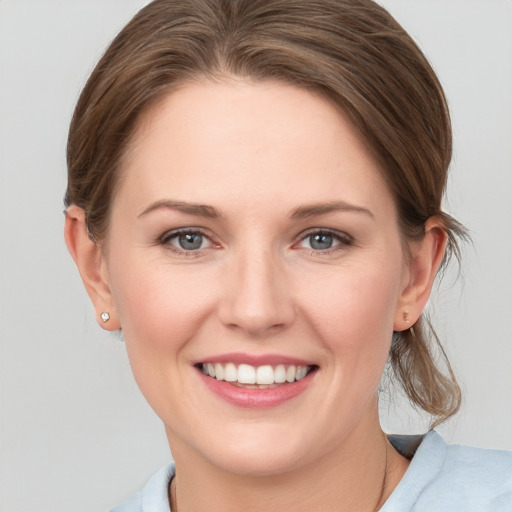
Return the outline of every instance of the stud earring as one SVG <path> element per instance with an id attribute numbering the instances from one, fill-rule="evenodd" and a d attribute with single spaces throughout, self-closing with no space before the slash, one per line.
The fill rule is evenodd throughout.
<path id="1" fill-rule="evenodd" d="M 110 320 L 110 314 L 107 312 L 103 312 L 101 315 L 101 320 L 102 318 L 103 322 L 108 322 L 106 321 Z"/>
<path id="2" fill-rule="evenodd" d="M 404 318 L 405 323 L 409 325 L 410 323 L 409 315 L 408 311 L 404 311 L 403 316 L 403 320 Z"/>

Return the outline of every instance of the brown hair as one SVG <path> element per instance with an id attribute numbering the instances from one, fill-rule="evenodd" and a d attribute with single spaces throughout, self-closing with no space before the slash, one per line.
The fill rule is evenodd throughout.
<path id="1" fill-rule="evenodd" d="M 65 200 L 66 205 L 75 204 L 84 209 L 89 233 L 93 240 L 102 241 L 108 229 L 110 208 L 118 179 L 120 163 L 141 112 L 182 83 L 202 77 L 216 80 L 228 75 L 253 79 L 277 79 L 320 93 L 340 107 L 359 131 L 378 161 L 396 201 L 402 231 L 407 239 L 421 239 L 427 218 L 439 216 L 449 237 L 445 261 L 453 254 L 459 256 L 457 237 L 466 237 L 463 227 L 441 210 L 452 148 L 450 118 L 444 93 L 432 68 L 415 43 L 386 10 L 369 0 L 156 0 L 141 10 L 113 41 L 93 71 L 79 99 L 70 128 L 67 151 L 69 180 Z M 433 415 L 436 424 L 457 412 L 461 400 L 460 391 L 448 361 L 433 331 L 422 318 L 411 329 L 394 334 L 390 356 L 391 366 L 413 404 Z M 433 351 L 439 349 L 446 369 L 443 374 L 436 365 Z"/>

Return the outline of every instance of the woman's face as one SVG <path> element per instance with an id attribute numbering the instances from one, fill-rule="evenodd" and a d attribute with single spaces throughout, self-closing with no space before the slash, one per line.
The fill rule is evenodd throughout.
<path id="1" fill-rule="evenodd" d="M 104 269 L 124 336 L 134 375 L 145 397 L 164 422 L 175 457 L 189 454 L 233 472 L 254 474 L 277 473 L 301 467 L 339 449 L 352 436 L 363 435 L 378 428 L 376 390 L 388 355 L 393 329 L 402 313 L 401 297 L 409 278 L 394 202 L 374 160 L 344 116 L 326 100 L 298 88 L 278 82 L 227 81 L 223 83 L 191 83 L 172 93 L 143 116 L 124 164 L 104 254 Z"/>

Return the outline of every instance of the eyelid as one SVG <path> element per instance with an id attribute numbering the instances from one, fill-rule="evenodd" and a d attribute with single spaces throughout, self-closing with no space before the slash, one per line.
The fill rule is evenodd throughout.
<path id="1" fill-rule="evenodd" d="M 162 235 L 157 238 L 156 243 L 163 246 L 176 253 L 191 256 L 197 255 L 208 249 L 215 248 L 220 248 L 222 245 L 215 241 L 214 236 L 207 230 L 200 227 L 189 226 L 165 231 Z M 343 249 L 355 243 L 353 237 L 344 232 L 329 228 L 310 228 L 298 234 L 291 248 L 300 249 L 299 244 L 308 237 L 315 234 L 329 234 L 337 239 L 339 243 L 329 249 L 321 250 L 310 249 L 311 253 L 317 255 L 338 251 Z M 202 249 L 192 250 L 185 250 L 170 244 L 170 240 L 182 234 L 188 233 L 197 233 L 208 239 L 210 246 Z M 307 248 L 301 248 L 307 250 Z"/>
<path id="2" fill-rule="evenodd" d="M 315 234 L 327 234 L 332 236 L 339 240 L 340 243 L 328 249 L 322 250 L 318 250 L 310 249 L 310 252 L 317 255 L 332 252 L 339 250 L 345 249 L 346 247 L 354 244 L 354 238 L 344 232 L 328 228 L 309 228 L 309 229 L 299 234 L 292 246 L 295 248 L 308 237 Z M 307 248 L 301 248 L 307 250 Z"/>
<path id="3" fill-rule="evenodd" d="M 190 227 L 186 227 L 169 230 L 165 232 L 157 239 L 156 243 L 175 253 L 190 256 L 199 255 L 204 251 L 213 248 L 220 248 L 220 244 L 217 243 L 211 233 L 203 228 L 191 226 Z M 170 240 L 183 234 L 187 234 L 189 233 L 196 233 L 206 238 L 210 242 L 210 246 L 205 248 L 194 250 L 185 250 L 171 244 Z"/>
<path id="4" fill-rule="evenodd" d="M 179 228 L 166 231 L 159 237 L 158 236 L 158 241 L 162 243 L 166 243 L 171 239 L 179 235 L 183 234 L 194 233 L 198 233 L 210 239 L 211 238 L 207 232 L 203 228 L 195 227 L 186 227 L 182 228 Z"/>

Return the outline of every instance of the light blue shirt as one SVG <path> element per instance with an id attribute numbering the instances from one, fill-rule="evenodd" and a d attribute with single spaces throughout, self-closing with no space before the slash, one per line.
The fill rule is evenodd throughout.
<path id="1" fill-rule="evenodd" d="M 414 455 L 407 471 L 397 487 L 380 510 L 380 512 L 512 512 L 512 452 L 472 448 L 459 445 L 447 445 L 437 433 L 430 431 L 424 436 L 390 436 L 390 440 L 397 450 L 407 456 Z M 154 475 L 144 489 L 119 506 L 110 512 L 170 512 L 167 494 L 168 485 L 175 472 L 174 464 L 170 464 Z"/>

